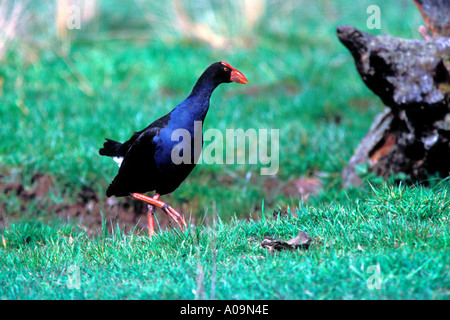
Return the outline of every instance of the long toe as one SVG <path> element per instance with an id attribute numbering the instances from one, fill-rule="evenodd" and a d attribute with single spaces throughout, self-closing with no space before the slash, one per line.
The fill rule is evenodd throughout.
<path id="1" fill-rule="evenodd" d="M 178 225 L 181 229 L 188 227 L 184 219 L 180 213 L 179 213 L 170 206 L 166 204 L 166 205 L 162 207 L 162 210 L 172 218 Z"/>

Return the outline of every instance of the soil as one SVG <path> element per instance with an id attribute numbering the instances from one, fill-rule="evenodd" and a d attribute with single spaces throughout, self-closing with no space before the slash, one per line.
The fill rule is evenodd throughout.
<path id="1" fill-rule="evenodd" d="M 76 224 L 90 234 L 99 233 L 102 229 L 102 220 L 107 223 L 108 229 L 116 228 L 117 224 L 127 232 L 133 230 L 140 231 L 147 228 L 147 205 L 141 202 L 127 197 L 121 198 L 108 198 L 105 196 L 100 196 L 92 189 L 86 186 L 82 187 L 80 192 L 76 195 L 76 201 L 69 203 L 55 203 L 52 199 L 52 195 L 55 191 L 55 179 L 50 175 L 38 173 L 34 175 L 31 180 L 31 187 L 25 187 L 23 183 L 17 181 L 18 179 L 8 179 L 4 176 L 0 175 L 0 196 L 9 196 L 14 195 L 20 199 L 20 212 L 27 212 L 27 209 L 32 202 L 36 203 L 40 213 L 43 211 L 55 215 L 68 221 Z M 8 215 L 8 203 L 5 201 L 0 201 L 0 227 L 4 227 L 9 218 L 15 218 Z M 177 225 L 168 220 L 163 212 L 157 209 L 156 214 L 157 222 L 163 230 L 170 225 Z"/>
<path id="2" fill-rule="evenodd" d="M 99 234 L 102 229 L 102 225 L 106 223 L 109 231 L 118 226 L 126 232 L 134 231 L 147 233 L 147 205 L 141 201 L 135 200 L 130 197 L 108 198 L 103 194 L 99 194 L 88 186 L 83 186 L 75 196 L 67 197 L 61 193 L 61 187 L 56 185 L 53 175 L 38 173 L 32 176 L 31 183 L 25 183 L 22 175 L 9 172 L 0 176 L 0 228 L 4 228 L 10 221 L 17 218 L 21 214 L 29 214 L 31 208 L 35 208 L 36 216 L 40 214 L 65 220 L 83 229 L 89 234 Z M 262 182 L 264 192 L 267 196 L 268 202 L 279 193 L 287 197 L 298 197 L 306 201 L 310 195 L 316 195 L 321 188 L 321 183 L 317 178 L 307 179 L 308 178 L 293 179 L 287 182 L 282 182 L 277 176 L 264 178 Z M 156 231 L 159 225 L 162 230 L 171 227 L 179 228 L 176 223 L 170 220 L 158 207 L 155 214 L 157 222 Z M 174 209 L 184 214 L 186 221 L 191 224 L 197 224 L 195 217 L 190 217 L 188 212 L 192 212 L 192 207 L 198 206 L 194 198 L 189 203 L 183 204 L 179 207 L 175 206 Z M 220 183 L 225 186 L 234 184 L 239 177 L 224 175 L 217 178 Z M 171 195 L 165 196 L 163 200 L 171 205 Z M 20 208 L 8 208 L 8 206 L 19 206 Z M 12 199 L 11 203 L 7 199 Z M 65 199 L 63 203 L 60 199 Z"/>

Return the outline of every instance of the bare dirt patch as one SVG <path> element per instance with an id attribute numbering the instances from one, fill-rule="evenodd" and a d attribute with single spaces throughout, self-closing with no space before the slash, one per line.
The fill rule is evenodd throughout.
<path id="1" fill-rule="evenodd" d="M 7 175 L 0 175 L 0 196 L 6 199 L 17 198 L 20 205 L 12 210 L 8 201 L 0 201 L 0 228 L 5 225 L 7 220 L 20 217 L 21 213 L 26 212 L 29 205 L 33 202 L 37 208 L 36 213 L 46 212 L 73 223 L 84 229 L 90 234 L 99 233 L 102 229 L 102 224 L 106 223 L 108 229 L 119 227 L 126 232 L 130 231 L 134 229 L 138 231 L 147 228 L 147 205 L 141 202 L 126 197 L 122 198 L 108 198 L 104 195 L 99 195 L 92 189 L 84 185 L 76 196 L 76 200 L 68 203 L 55 200 L 56 194 L 56 189 L 55 180 L 51 175 L 38 173 L 31 178 L 31 186 L 25 186 L 22 177 L 16 177 L 12 179 Z M 167 228 L 171 223 L 164 214 L 157 209 L 156 215 L 159 226 L 163 229 Z"/>
<path id="2" fill-rule="evenodd" d="M 34 213 L 38 216 L 56 217 L 67 221 L 85 230 L 90 234 L 100 233 L 105 223 L 109 230 L 118 226 L 126 232 L 133 230 L 147 232 L 147 205 L 130 197 L 108 198 L 104 194 L 100 194 L 85 184 L 74 196 L 70 186 L 61 185 L 53 175 L 40 173 L 34 174 L 28 182 L 24 184 L 24 178 L 21 173 L 9 172 L 0 175 L 0 228 L 5 226 L 9 220 L 13 220 L 27 214 L 32 217 Z M 265 177 L 260 181 L 256 181 L 257 177 L 253 175 L 248 177 L 237 174 L 236 176 L 224 175 L 218 176 L 218 182 L 226 187 L 245 179 L 249 183 L 261 183 L 268 204 L 270 205 L 275 197 L 281 194 L 287 197 L 299 198 L 306 202 L 310 196 L 314 196 L 323 188 L 318 178 L 298 178 L 287 181 L 283 181 L 276 177 Z M 195 217 L 191 217 L 192 209 L 198 207 L 196 200 L 192 198 L 192 201 L 173 207 L 178 211 L 184 214 L 185 219 L 191 224 L 197 223 Z M 157 223 L 162 230 L 176 226 L 161 210 L 156 209 Z M 170 194 L 162 200 L 172 205 Z M 210 223 L 207 218 L 203 223 Z M 73 194 L 66 198 L 65 194 Z M 273 215 L 278 217 L 278 211 Z"/>

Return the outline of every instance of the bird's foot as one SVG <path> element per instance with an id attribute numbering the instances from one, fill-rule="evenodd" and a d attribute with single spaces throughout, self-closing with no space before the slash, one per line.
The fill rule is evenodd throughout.
<path id="1" fill-rule="evenodd" d="M 182 215 L 170 206 L 162 201 L 158 200 L 160 194 L 155 194 L 155 197 L 152 198 L 139 193 L 132 193 L 129 195 L 135 199 L 143 201 L 149 204 L 149 213 L 150 211 L 150 206 L 155 206 L 160 208 L 170 217 L 178 224 L 181 229 L 188 227 Z M 154 218 L 153 215 L 153 208 L 151 214 L 148 215 L 149 223 L 149 233 L 150 235 L 151 229 L 150 224 L 150 220 Z M 153 221 L 153 233 L 154 233 L 154 219 Z"/>
<path id="2" fill-rule="evenodd" d="M 187 225 L 184 219 L 180 213 L 179 213 L 174 209 L 170 206 L 166 204 L 166 205 L 161 208 L 164 212 L 170 216 L 179 226 L 181 229 L 186 228 L 187 228 Z"/>

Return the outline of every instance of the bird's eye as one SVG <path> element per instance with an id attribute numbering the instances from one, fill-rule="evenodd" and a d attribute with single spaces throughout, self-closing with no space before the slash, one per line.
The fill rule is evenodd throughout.
<path id="1" fill-rule="evenodd" d="M 223 70 L 226 72 L 228 71 L 228 68 L 225 67 Z"/>

